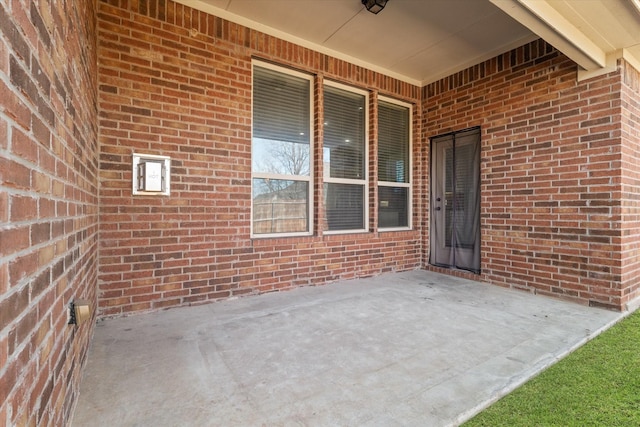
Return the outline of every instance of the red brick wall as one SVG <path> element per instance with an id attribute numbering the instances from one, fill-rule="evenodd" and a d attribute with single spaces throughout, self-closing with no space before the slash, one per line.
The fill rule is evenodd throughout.
<path id="1" fill-rule="evenodd" d="M 419 151 L 420 119 L 419 88 L 169 1 L 130 2 L 99 1 L 98 10 L 100 169 L 100 254 L 99 283 L 100 315 L 111 315 L 183 305 L 379 273 L 420 268 L 420 206 L 414 209 L 414 231 L 377 233 L 374 210 L 371 214 L 371 233 L 323 237 L 322 183 L 315 179 L 314 237 L 250 240 L 251 167 L 251 57 L 268 60 L 315 74 L 316 111 L 320 110 L 322 79 L 332 79 L 371 91 L 373 100 L 378 94 L 389 95 L 414 104 L 414 152 Z M 137 152 L 172 156 L 171 197 L 131 196 L 131 154 Z M 377 163 L 370 159 L 371 207 L 376 207 L 374 187 Z M 321 146 L 316 144 L 315 178 L 322 177 Z M 371 111 L 371 151 L 375 151 L 375 111 Z M 315 115 L 316 141 L 322 141 L 321 117 Z M 422 200 L 417 186 L 414 201 Z M 422 170 L 419 160 L 414 163 L 414 170 Z"/>
<path id="2" fill-rule="evenodd" d="M 620 71 L 578 82 L 576 65 L 543 41 L 537 41 L 424 87 L 423 96 L 423 127 L 425 144 L 435 135 L 473 126 L 481 126 L 482 144 L 481 177 L 481 279 L 496 284 L 564 298 L 597 306 L 620 308 L 627 298 L 621 296 L 621 285 L 637 273 L 637 260 L 624 269 L 627 276 L 623 279 L 623 264 L 630 264 L 636 254 L 622 247 L 621 223 L 622 217 L 621 197 L 622 159 L 620 96 L 623 89 Z M 637 193 L 637 166 L 624 174 L 636 184 L 624 204 L 638 205 L 631 193 Z M 637 134 L 625 144 L 634 153 L 626 156 L 626 162 L 637 162 Z M 424 219 L 424 263 L 428 262 L 428 214 Z M 638 242 L 635 234 L 630 240 Z M 426 157 L 422 164 L 429 165 Z"/>
<path id="3" fill-rule="evenodd" d="M 623 79 L 621 103 L 622 117 L 621 125 L 622 145 L 622 246 L 622 283 L 621 290 L 623 304 L 640 296 L 640 72 L 632 67 L 629 63 L 622 61 Z"/>
<path id="4" fill-rule="evenodd" d="M 0 3 L 0 233 L 0 425 L 64 426 L 68 423 L 77 396 L 81 368 L 84 363 L 93 321 L 78 327 L 67 324 L 67 306 L 74 298 L 88 298 L 95 308 L 97 275 L 97 162 L 95 5 L 90 1 L 16 1 Z"/>

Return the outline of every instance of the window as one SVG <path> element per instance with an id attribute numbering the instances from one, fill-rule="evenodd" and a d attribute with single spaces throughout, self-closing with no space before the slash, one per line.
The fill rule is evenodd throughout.
<path id="1" fill-rule="evenodd" d="M 368 209 L 367 198 L 367 148 L 366 144 L 367 126 L 367 113 L 368 97 L 366 93 L 328 82 L 324 88 L 324 109 L 323 172 L 325 216 L 329 232 L 362 231 L 366 230 L 366 221 Z"/>
<path id="2" fill-rule="evenodd" d="M 252 145 L 252 235 L 262 237 L 285 234 L 290 235 L 310 235 L 312 228 L 312 198 L 311 194 L 312 160 L 311 136 L 312 132 L 312 76 L 279 68 L 268 64 L 254 63 L 253 72 L 253 122 Z"/>
<path id="3" fill-rule="evenodd" d="M 410 162 L 411 140 L 411 107 L 405 104 L 380 98 L 378 109 L 378 227 L 383 229 L 410 228 L 411 208 L 411 166 Z"/>

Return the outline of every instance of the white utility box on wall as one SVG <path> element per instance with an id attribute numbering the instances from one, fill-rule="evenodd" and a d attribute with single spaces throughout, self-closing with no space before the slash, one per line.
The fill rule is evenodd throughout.
<path id="1" fill-rule="evenodd" d="M 166 156 L 133 153 L 133 166 L 132 170 L 133 192 L 134 195 L 170 195 L 170 158 Z"/>

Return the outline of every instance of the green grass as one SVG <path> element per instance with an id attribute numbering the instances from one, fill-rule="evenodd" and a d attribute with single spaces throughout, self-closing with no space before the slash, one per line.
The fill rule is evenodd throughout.
<path id="1" fill-rule="evenodd" d="M 608 426 L 640 426 L 640 310 L 620 322 L 497 402 L 463 425 L 464 427 L 487 426 Z"/>

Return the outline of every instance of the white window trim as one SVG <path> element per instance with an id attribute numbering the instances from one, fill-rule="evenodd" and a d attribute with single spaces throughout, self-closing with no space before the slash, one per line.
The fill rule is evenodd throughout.
<path id="1" fill-rule="evenodd" d="M 362 180 L 339 178 L 333 178 L 329 177 L 325 178 L 323 169 L 322 183 L 324 192 L 324 183 L 330 183 L 343 184 L 364 185 L 364 197 L 363 228 L 359 229 L 339 230 L 324 230 L 322 235 L 335 235 L 361 233 L 367 233 L 369 230 L 369 176 L 369 92 L 365 90 L 360 89 L 328 80 L 325 80 L 323 85 L 332 87 L 357 94 L 364 95 L 365 99 L 365 128 L 364 133 L 365 137 L 364 146 L 365 163 L 364 168 L 364 176 Z M 324 105 L 321 106 L 324 112 Z M 324 149 L 324 140 L 322 143 Z"/>
<path id="2" fill-rule="evenodd" d="M 409 171 L 408 175 L 409 179 L 409 183 L 402 183 L 386 181 L 377 181 L 378 187 L 382 186 L 387 187 L 401 187 L 408 188 L 408 199 L 407 220 L 408 226 L 404 227 L 378 227 L 378 232 L 388 232 L 413 230 L 413 105 L 399 100 L 382 96 L 378 96 L 378 102 L 381 101 L 401 106 L 407 108 L 409 116 L 408 121 L 409 125 L 408 148 Z"/>
<path id="3" fill-rule="evenodd" d="M 314 229 L 314 169 L 314 151 L 315 147 L 314 134 L 314 76 L 312 75 L 258 60 L 252 58 L 251 77 L 251 94 L 252 98 L 251 107 L 251 121 L 252 125 L 251 134 L 251 198 L 250 221 L 250 238 L 255 239 L 292 237 L 313 235 Z M 253 71 L 255 66 L 272 70 L 285 74 L 309 80 L 310 84 L 309 91 L 310 115 L 309 120 L 310 150 L 309 159 L 309 176 L 295 175 L 286 175 L 257 172 L 253 172 L 253 97 L 254 93 L 253 82 Z M 279 233 L 254 233 L 254 217 L 253 184 L 254 178 L 271 179 L 280 179 L 294 181 L 308 182 L 308 230 L 303 232 Z"/>

